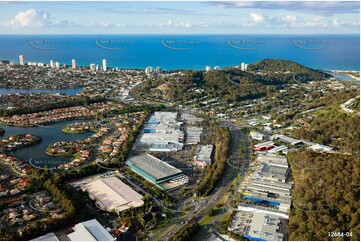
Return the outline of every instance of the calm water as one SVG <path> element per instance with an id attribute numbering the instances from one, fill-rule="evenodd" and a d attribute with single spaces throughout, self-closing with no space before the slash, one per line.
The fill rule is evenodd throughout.
<path id="1" fill-rule="evenodd" d="M 83 91 L 83 88 L 79 88 L 63 89 L 50 90 L 48 89 L 24 89 L 6 88 L 0 88 L 0 95 L 5 94 L 27 93 L 45 93 L 54 94 L 61 93 L 67 95 L 73 96 Z"/>
<path id="2" fill-rule="evenodd" d="M 360 70 L 360 35 L 163 35 L 36 35 L 0 35 L 0 59 L 9 60 L 19 62 L 19 55 L 23 53 L 26 62 L 30 61 L 47 63 L 51 60 L 70 65 L 72 59 L 76 59 L 77 65 L 88 66 L 93 63 L 101 65 L 102 59 L 106 59 L 108 67 L 137 68 L 144 68 L 148 66 L 158 66 L 164 69 L 203 69 L 207 66 L 218 66 L 222 67 L 238 65 L 242 62 L 251 63 L 267 58 L 284 59 L 291 60 L 315 69 L 334 70 Z"/>
<path id="3" fill-rule="evenodd" d="M 93 133 L 90 132 L 82 134 L 71 134 L 65 133 L 61 131 L 62 126 L 72 123 L 84 120 L 73 120 L 54 124 L 43 127 L 18 127 L 12 126 L 0 125 L 0 127 L 5 129 L 6 132 L 4 136 L 0 137 L 2 139 L 11 135 L 28 133 L 42 137 L 42 142 L 38 145 L 20 149 L 14 152 L 14 156 L 15 155 L 24 160 L 28 160 L 33 157 L 33 160 L 54 162 L 54 165 L 63 163 L 68 162 L 71 158 L 59 157 L 55 157 L 49 156 L 45 154 L 45 150 L 49 144 L 59 141 L 68 141 L 85 138 L 91 136 Z"/>

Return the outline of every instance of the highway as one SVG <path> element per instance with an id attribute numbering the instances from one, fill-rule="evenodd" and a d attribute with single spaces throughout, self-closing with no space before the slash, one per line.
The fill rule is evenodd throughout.
<path id="1" fill-rule="evenodd" d="M 244 138 L 240 128 L 230 123 L 227 123 L 230 128 L 231 134 L 231 140 L 229 158 L 232 158 L 232 165 L 228 164 L 228 162 L 220 182 L 216 186 L 212 193 L 208 196 L 198 200 L 191 198 L 186 199 L 181 205 L 190 205 L 191 207 L 185 216 L 176 216 L 169 222 L 170 226 L 161 229 L 149 236 L 149 240 L 162 240 L 164 241 L 169 240 L 170 236 L 180 229 L 182 225 L 186 223 L 193 218 L 198 222 L 200 222 L 208 210 L 215 207 L 218 202 L 225 196 L 230 187 L 232 182 L 239 174 L 239 170 L 234 167 L 239 167 L 240 161 L 239 156 L 241 141 Z M 206 225 L 196 234 L 192 240 L 203 240 L 213 229 L 213 224 L 221 218 L 229 209 L 227 206 L 232 198 L 233 199 L 240 185 L 244 178 L 244 172 L 241 176 L 237 185 L 232 190 L 231 195 L 226 202 L 226 205 L 221 208 L 221 213 L 213 217 L 212 221 Z M 249 150 L 247 149 L 249 142 L 247 140 L 245 152 L 244 166 L 243 170 L 248 170 L 249 164 Z"/>

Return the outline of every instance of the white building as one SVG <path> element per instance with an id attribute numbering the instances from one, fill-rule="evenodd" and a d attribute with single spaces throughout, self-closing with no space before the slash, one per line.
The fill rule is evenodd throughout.
<path id="1" fill-rule="evenodd" d="M 74 232 L 69 234 L 68 236 L 71 241 L 113 241 L 117 240 L 95 219 L 93 219 L 80 223 L 76 224 L 73 228 Z"/>
<path id="2" fill-rule="evenodd" d="M 210 66 L 206 66 L 205 70 L 207 71 L 207 72 L 211 70 L 211 67 Z"/>
<path id="3" fill-rule="evenodd" d="M 106 59 L 103 59 L 102 62 L 102 69 L 103 71 L 107 71 L 107 64 Z"/>
<path id="4" fill-rule="evenodd" d="M 60 63 L 58 62 L 55 63 L 55 67 L 58 71 L 60 68 Z"/>
<path id="5" fill-rule="evenodd" d="M 50 60 L 50 68 L 53 68 L 51 69 L 55 68 L 55 64 L 54 64 L 53 60 Z"/>
<path id="6" fill-rule="evenodd" d="M 25 59 L 24 55 L 19 55 L 19 61 L 20 65 L 24 65 L 25 63 Z"/>
<path id="7" fill-rule="evenodd" d="M 155 73 L 159 73 L 157 74 L 161 73 L 161 68 L 160 67 L 156 67 L 155 72 Z"/>
<path id="8" fill-rule="evenodd" d="M 201 145 L 196 156 L 194 157 L 195 165 L 202 167 L 204 167 L 208 165 L 212 165 L 211 155 L 213 150 L 213 145 L 203 145 L 202 147 Z"/>
<path id="9" fill-rule="evenodd" d="M 95 71 L 96 69 L 96 65 L 92 63 L 91 65 L 90 63 L 90 69 L 91 71 Z"/>
<path id="10" fill-rule="evenodd" d="M 101 209 L 109 212 L 114 211 L 120 212 L 128 209 L 134 207 L 141 207 L 144 203 L 142 199 L 144 197 L 138 193 L 119 179 L 115 177 L 110 177 L 96 180 L 82 186 L 82 190 L 88 192 L 91 199 L 96 200 L 96 205 Z"/>
<path id="11" fill-rule="evenodd" d="M 145 72 L 146 74 L 150 74 L 153 73 L 153 67 L 149 66 L 145 68 Z"/>
<path id="12" fill-rule="evenodd" d="M 76 69 L 76 60 L 74 59 L 72 59 L 72 69 Z"/>

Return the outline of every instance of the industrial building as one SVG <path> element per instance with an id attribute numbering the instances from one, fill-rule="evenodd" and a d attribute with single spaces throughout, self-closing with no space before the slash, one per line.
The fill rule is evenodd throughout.
<path id="1" fill-rule="evenodd" d="M 69 234 L 62 236 L 61 240 L 74 241 L 114 241 L 117 239 L 111 235 L 96 219 L 92 219 L 87 221 L 76 224 L 72 229 L 74 231 Z M 36 238 L 31 240 L 32 241 L 60 241 L 60 238 L 59 238 L 52 232 Z"/>
<path id="2" fill-rule="evenodd" d="M 138 207 L 144 204 L 143 199 L 142 201 L 143 196 L 138 193 L 119 179 L 115 177 L 107 177 L 109 178 L 98 179 L 82 186 L 82 190 L 88 192 L 91 199 L 96 200 L 96 205 L 101 209 L 107 211 L 115 211 L 120 212 L 128 209 L 132 207 Z"/>
<path id="3" fill-rule="evenodd" d="M 255 166 L 250 176 L 243 184 L 243 199 L 271 206 L 277 208 L 279 212 L 287 213 L 291 205 L 291 190 L 293 187 L 292 183 L 288 182 L 289 169 L 286 157 L 272 154 L 265 155 L 258 155 L 256 159 L 257 164 Z"/>
<path id="4" fill-rule="evenodd" d="M 189 179 L 188 177 L 184 175 L 182 171 L 153 156 L 146 153 L 144 153 L 139 155 L 128 158 L 126 163 L 132 170 L 160 188 L 166 190 L 173 190 L 178 188 L 188 183 Z"/>
<path id="5" fill-rule="evenodd" d="M 264 133 L 255 131 L 251 131 L 250 134 L 251 138 L 256 140 L 261 141 L 265 140 L 269 137 Z"/>
<path id="6" fill-rule="evenodd" d="M 59 241 L 58 237 L 52 232 L 50 232 L 42 236 L 35 238 L 29 241 Z"/>
<path id="7" fill-rule="evenodd" d="M 200 122 L 204 121 L 203 120 L 203 118 L 199 118 L 191 114 L 187 113 L 182 113 L 181 115 L 181 119 L 190 124 L 194 124 Z"/>
<path id="8" fill-rule="evenodd" d="M 254 145 L 254 150 L 259 151 L 271 150 L 272 149 L 275 147 L 273 142 L 272 141 L 269 141 L 265 142 Z"/>
<path id="9" fill-rule="evenodd" d="M 69 239 L 72 241 L 113 241 L 117 240 L 95 219 L 93 219 L 80 223 L 76 224 L 73 228 L 74 232 L 68 234 Z"/>
<path id="10" fill-rule="evenodd" d="M 177 112 L 155 112 L 148 121 L 145 125 L 139 142 L 141 146 L 146 147 L 146 150 L 157 152 L 164 152 L 177 151 L 182 149 L 184 142 L 184 133 L 180 129 L 182 122 L 177 122 Z"/>
<path id="11" fill-rule="evenodd" d="M 187 126 L 186 129 L 186 143 L 187 145 L 191 145 L 200 143 L 202 134 L 203 132 L 203 127 L 189 126 Z"/>
<path id="12" fill-rule="evenodd" d="M 302 140 L 295 139 L 291 137 L 284 135 L 280 134 L 276 134 L 271 136 L 271 140 L 279 140 L 292 145 L 300 145 L 304 143 Z"/>
<path id="13" fill-rule="evenodd" d="M 315 144 L 309 147 L 308 148 L 314 151 L 319 152 L 331 152 L 333 149 L 333 147 L 328 146 L 319 144 Z"/>
<path id="14" fill-rule="evenodd" d="M 203 145 L 202 147 L 201 145 L 197 153 L 197 154 L 194 158 L 195 165 L 197 166 L 204 167 L 208 165 L 212 165 L 212 161 L 211 157 L 213 149 L 213 145 Z"/>
<path id="15" fill-rule="evenodd" d="M 247 210 L 249 211 L 237 211 L 234 216 L 229 226 L 228 225 L 228 230 L 232 232 L 240 235 L 251 241 L 281 241 L 285 238 L 282 229 L 282 221 L 286 221 L 287 216 L 278 213 L 263 211 L 265 210 L 251 209 Z"/>

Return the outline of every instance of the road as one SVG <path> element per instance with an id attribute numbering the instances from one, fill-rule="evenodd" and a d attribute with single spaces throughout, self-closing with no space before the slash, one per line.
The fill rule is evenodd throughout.
<path id="1" fill-rule="evenodd" d="M 181 204 L 187 205 L 191 204 L 192 207 L 185 216 L 179 217 L 174 217 L 169 223 L 171 226 L 164 228 L 149 236 L 149 240 L 162 240 L 164 241 L 169 240 L 170 236 L 176 232 L 181 227 L 178 225 L 186 223 L 193 218 L 198 222 L 202 220 L 208 210 L 215 207 L 218 202 L 225 196 L 230 187 L 232 182 L 239 174 L 239 170 L 234 168 L 239 166 L 240 162 L 239 155 L 241 140 L 245 138 L 241 132 L 240 128 L 230 123 L 228 123 L 231 133 L 231 139 L 229 157 L 234 157 L 232 167 L 227 163 L 226 167 L 221 180 L 210 195 L 199 200 L 193 200 L 190 197 Z M 204 240 L 204 238 L 213 228 L 213 223 L 221 218 L 226 213 L 228 209 L 225 205 L 219 215 L 214 216 L 211 222 L 205 226 L 196 234 L 192 240 Z M 244 169 L 248 170 L 249 164 L 249 150 L 245 148 L 246 158 L 244 162 Z M 237 185 L 232 189 L 234 194 L 236 193 L 241 182 L 244 178 L 244 174 L 239 178 L 241 178 Z M 226 202 L 228 203 L 235 196 L 231 196 Z M 248 146 L 248 142 L 246 142 L 247 148 Z"/>

